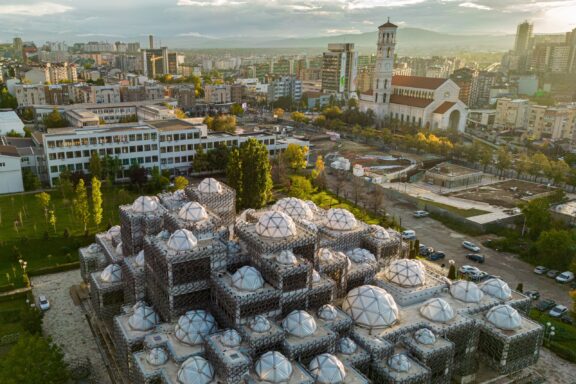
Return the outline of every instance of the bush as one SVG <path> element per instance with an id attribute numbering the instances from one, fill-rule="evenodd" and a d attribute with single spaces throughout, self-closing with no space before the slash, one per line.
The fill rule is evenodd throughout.
<path id="1" fill-rule="evenodd" d="M 31 270 L 28 273 L 29 277 L 55 273 L 60 272 L 76 269 L 80 267 L 79 261 L 63 264 Z"/>
<path id="2" fill-rule="evenodd" d="M 552 351 L 558 356 L 566 360 L 571 362 L 576 363 L 576 350 L 573 348 L 567 347 L 561 344 L 560 344 L 553 341 L 550 344 L 550 350 Z"/>
<path id="3" fill-rule="evenodd" d="M 14 289 L 15 289 L 15 285 L 12 283 L 11 283 L 4 285 L 0 286 L 0 292 L 8 292 Z"/>

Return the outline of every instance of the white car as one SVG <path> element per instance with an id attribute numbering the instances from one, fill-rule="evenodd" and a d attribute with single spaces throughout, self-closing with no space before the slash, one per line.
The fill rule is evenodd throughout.
<path id="1" fill-rule="evenodd" d="M 566 306 L 560 305 L 556 305 L 556 306 L 552 308 L 549 312 L 549 316 L 554 318 L 558 318 L 562 317 L 566 312 L 567 314 L 568 309 Z"/>
<path id="2" fill-rule="evenodd" d="M 549 269 L 543 266 L 538 266 L 536 267 L 535 267 L 533 272 L 539 275 L 544 275 Z"/>
<path id="3" fill-rule="evenodd" d="M 45 295 L 40 295 L 38 299 L 40 309 L 44 311 L 49 309 L 50 308 L 50 304 L 48 300 Z"/>
<path id="4" fill-rule="evenodd" d="M 462 244 L 463 247 L 473 252 L 480 252 L 480 247 L 479 247 L 473 243 L 468 241 L 464 241 Z"/>
<path id="5" fill-rule="evenodd" d="M 402 238 L 405 240 L 415 240 L 416 238 L 416 232 L 412 230 L 406 230 L 402 232 Z"/>
<path id="6" fill-rule="evenodd" d="M 560 274 L 556 277 L 556 281 L 560 283 L 569 283 L 573 281 L 574 279 L 574 273 L 573 273 L 569 271 L 566 271 Z"/>
<path id="7" fill-rule="evenodd" d="M 482 271 L 478 268 L 473 266 L 465 265 L 461 267 L 460 266 L 459 271 L 460 273 L 468 275 L 479 275 L 481 272 Z"/>
<path id="8" fill-rule="evenodd" d="M 422 210 L 418 210 L 413 213 L 413 216 L 417 218 L 420 218 L 429 216 L 429 212 Z"/>

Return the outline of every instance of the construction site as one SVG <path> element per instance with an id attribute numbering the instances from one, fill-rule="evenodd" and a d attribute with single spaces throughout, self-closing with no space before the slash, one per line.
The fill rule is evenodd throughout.
<path id="1" fill-rule="evenodd" d="M 177 192 L 138 197 L 133 204 L 119 207 L 121 224 L 97 235 L 93 244 L 79 250 L 82 278 L 89 287 L 89 294 L 81 298 L 86 316 L 113 383 L 161 384 L 352 383 L 476 383 L 480 367 L 489 370 L 488 376 L 499 383 L 542 383 L 528 368 L 538 361 L 544 329 L 527 317 L 531 299 L 510 289 L 506 282 L 494 277 L 479 285 L 469 281 L 447 279 L 446 270 L 427 262 L 409 258 L 409 246 L 396 231 L 358 221 L 351 212 L 341 208 L 323 209 L 308 201 L 285 197 L 266 209 L 235 212 L 235 191 L 211 177 Z"/>

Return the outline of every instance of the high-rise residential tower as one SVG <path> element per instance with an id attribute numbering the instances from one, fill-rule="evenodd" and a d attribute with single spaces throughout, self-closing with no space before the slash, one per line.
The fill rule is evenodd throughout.
<path id="1" fill-rule="evenodd" d="M 356 91 L 357 62 L 358 60 L 357 52 L 354 51 L 354 44 L 350 43 L 345 43 L 341 44 L 328 44 L 328 52 L 323 53 L 322 76 L 322 90 L 327 93 L 339 94 L 347 98 Z"/>
<path id="2" fill-rule="evenodd" d="M 515 42 L 515 53 L 518 55 L 524 55 L 530 50 L 531 46 L 531 42 L 533 34 L 533 24 L 526 21 L 518 25 L 517 30 Z"/>

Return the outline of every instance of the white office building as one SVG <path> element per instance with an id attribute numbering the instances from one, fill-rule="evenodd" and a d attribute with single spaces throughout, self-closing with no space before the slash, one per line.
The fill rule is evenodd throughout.
<path id="1" fill-rule="evenodd" d="M 22 175 L 21 161 L 20 156 L 15 146 L 0 145 L 0 194 L 15 193 L 24 191 Z"/>

